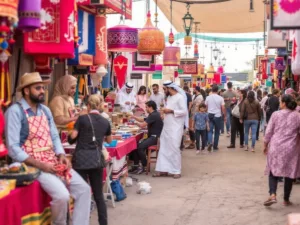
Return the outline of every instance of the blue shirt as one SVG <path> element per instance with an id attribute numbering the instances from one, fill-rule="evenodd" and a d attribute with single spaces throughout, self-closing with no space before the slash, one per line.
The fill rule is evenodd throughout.
<path id="1" fill-rule="evenodd" d="M 205 130 L 207 129 L 207 125 L 208 119 L 209 121 L 208 115 L 209 114 L 205 113 L 196 112 L 194 117 L 195 125 L 195 129 L 198 130 Z"/>
<path id="2" fill-rule="evenodd" d="M 5 132 L 6 140 L 6 144 L 8 148 L 8 153 L 11 158 L 16 161 L 22 162 L 30 156 L 22 149 L 22 147 L 26 140 L 28 136 L 29 131 L 28 122 L 25 113 L 18 104 L 14 104 L 6 111 L 5 115 L 6 125 Z M 49 108 L 44 105 L 39 104 L 37 108 L 37 114 L 34 113 L 24 98 L 22 98 L 19 103 L 22 105 L 23 109 L 27 111 L 29 117 L 36 116 L 41 116 L 44 112 L 47 118 L 49 123 L 51 136 L 55 153 L 57 155 L 61 154 L 65 154 L 56 126 L 54 122 L 52 114 Z"/>

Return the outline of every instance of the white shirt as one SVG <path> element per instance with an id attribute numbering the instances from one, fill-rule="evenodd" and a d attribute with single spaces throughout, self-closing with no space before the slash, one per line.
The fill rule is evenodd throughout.
<path id="1" fill-rule="evenodd" d="M 205 104 L 207 105 L 208 109 L 208 113 L 214 114 L 216 118 L 217 117 L 221 117 L 222 115 L 222 106 L 224 106 L 225 105 L 224 98 L 223 98 L 217 94 L 214 94 L 214 93 L 210 95 L 206 98 Z"/>
<path id="2" fill-rule="evenodd" d="M 155 102 L 157 106 L 157 108 L 159 108 L 161 103 L 164 103 L 164 94 L 163 94 L 159 92 L 158 94 L 153 94 L 155 93 L 151 94 L 149 101 L 150 100 L 151 100 Z"/>
<path id="3" fill-rule="evenodd" d="M 121 107 L 121 111 L 124 112 L 128 112 L 132 111 L 133 107 L 134 108 L 136 104 L 136 98 L 134 94 L 134 93 L 130 92 L 132 93 L 129 94 L 125 92 L 120 92 L 119 94 L 118 92 L 117 99 L 117 103 L 119 103 Z M 125 104 L 125 102 L 130 102 L 130 103 L 129 105 Z M 132 103 L 134 103 L 132 106 L 131 102 Z"/>

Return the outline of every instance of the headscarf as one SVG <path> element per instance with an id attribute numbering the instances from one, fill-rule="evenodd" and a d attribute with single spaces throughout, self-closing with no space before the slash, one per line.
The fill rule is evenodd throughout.
<path id="1" fill-rule="evenodd" d="M 289 88 L 285 90 L 285 94 L 290 95 L 295 92 L 292 88 Z"/>
<path id="2" fill-rule="evenodd" d="M 130 94 L 127 93 L 126 90 L 127 89 L 133 89 L 133 84 L 129 82 L 126 82 L 120 90 L 118 91 L 116 100 L 115 101 L 116 103 L 120 103 L 119 100 L 119 96 L 123 94 L 129 95 L 135 96 L 136 96 L 136 93 L 132 90 L 130 93 Z"/>
<path id="3" fill-rule="evenodd" d="M 68 97 L 68 93 L 71 87 L 75 85 L 77 85 L 77 80 L 74 76 L 70 75 L 64 75 L 58 80 L 55 86 L 53 97 L 53 98 L 57 96 L 66 97 Z"/>
<path id="4" fill-rule="evenodd" d="M 185 101 L 186 102 L 187 102 L 187 96 L 185 91 L 173 82 L 171 81 L 166 81 L 162 84 L 166 87 L 175 89 L 178 93 L 182 95 Z M 187 112 L 186 116 L 185 121 L 185 127 L 188 128 L 189 126 L 189 116 Z M 188 112 L 187 105 L 188 104 L 185 104 L 186 111 Z"/>

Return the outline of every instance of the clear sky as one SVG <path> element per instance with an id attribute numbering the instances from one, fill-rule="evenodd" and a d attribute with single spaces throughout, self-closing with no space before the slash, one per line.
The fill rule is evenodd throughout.
<path id="1" fill-rule="evenodd" d="M 245 43 L 221 43 L 217 43 L 218 48 L 220 48 L 222 52 L 221 58 L 225 57 L 227 59 L 225 68 L 225 72 L 236 72 L 246 70 L 251 68 L 250 61 L 255 58 L 257 50 L 255 44 L 251 42 Z M 126 25 L 133 27 L 140 28 L 144 26 L 146 18 L 146 0 L 142 0 L 137 2 L 133 2 L 133 16 L 132 20 L 126 20 Z M 210 65 L 211 59 L 211 44 L 215 47 L 215 43 L 199 40 L 199 53 L 200 57 L 205 57 L 204 62 L 206 69 Z M 161 29 L 167 36 L 170 32 L 170 23 L 163 13 L 158 8 L 158 21 L 159 19 L 158 28 Z M 215 34 L 201 33 L 200 29 L 200 34 L 209 36 L 232 37 L 237 37 L 262 38 L 263 34 L 261 33 L 237 34 Z M 120 15 L 109 15 L 107 21 L 109 27 L 114 26 L 119 24 L 120 19 Z M 181 55 L 182 57 L 186 54 L 186 49 L 183 43 L 183 39 L 178 42 L 181 47 Z M 151 0 L 150 2 L 150 6 L 152 17 L 152 21 L 154 21 L 155 3 Z M 259 49 L 258 47 L 259 54 L 264 54 L 264 50 L 261 42 Z M 193 44 L 189 52 L 189 56 L 192 57 L 193 55 Z M 218 62 L 213 59 L 213 62 L 216 66 Z M 173 29 L 173 33 L 175 34 L 177 30 Z M 203 63 L 203 58 L 198 60 Z"/>

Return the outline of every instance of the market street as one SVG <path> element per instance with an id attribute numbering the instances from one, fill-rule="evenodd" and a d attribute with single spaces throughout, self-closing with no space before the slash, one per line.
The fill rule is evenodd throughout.
<path id="1" fill-rule="evenodd" d="M 257 144 L 256 153 L 246 152 L 238 148 L 234 150 L 227 150 L 226 146 L 229 144 L 229 140 L 224 134 L 221 138 L 220 151 L 216 153 L 204 155 L 196 155 L 194 150 L 185 150 L 183 153 L 183 175 L 181 179 L 175 180 L 172 178 L 153 178 L 149 175 L 136 176 L 142 181 L 146 181 L 150 183 L 152 187 L 152 193 L 149 195 L 140 195 L 136 194 L 136 185 L 125 189 L 128 197 L 123 202 L 117 203 L 115 209 L 108 205 L 108 216 L 110 225 L 199 225 L 203 224 L 212 225 L 236 225 L 240 224 L 253 225 L 284 225 L 287 221 L 287 214 L 300 211 L 300 186 L 294 185 L 291 198 L 294 205 L 290 207 L 284 207 L 282 204 L 283 187 L 282 182 L 278 188 L 278 203 L 269 208 L 264 208 L 263 203 L 268 197 L 268 193 L 267 178 L 264 174 L 265 164 L 265 157 L 262 153 L 262 138 Z M 94 211 L 91 224 L 96 225 L 96 211 Z"/>

